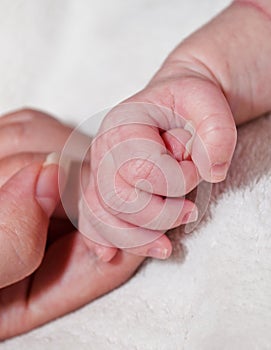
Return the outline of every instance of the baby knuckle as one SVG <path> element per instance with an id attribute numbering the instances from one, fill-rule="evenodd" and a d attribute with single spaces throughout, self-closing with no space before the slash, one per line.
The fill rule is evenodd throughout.
<path id="1" fill-rule="evenodd" d="M 131 161 L 128 172 L 128 176 L 129 176 L 133 184 L 141 180 L 152 181 L 154 177 L 155 162 L 154 164 L 154 162 L 147 159 L 137 159 L 132 161 Z"/>
<path id="2" fill-rule="evenodd" d="M 133 199 L 134 195 L 134 191 L 125 189 L 120 187 L 117 188 L 119 189 L 115 189 L 109 192 L 102 196 L 103 205 L 105 209 L 109 211 L 112 214 L 117 215 L 117 214 L 126 212 L 127 208 L 127 206 Z"/>

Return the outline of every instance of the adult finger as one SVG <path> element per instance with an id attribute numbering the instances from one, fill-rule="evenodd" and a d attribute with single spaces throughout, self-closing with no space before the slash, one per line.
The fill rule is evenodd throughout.
<path id="1" fill-rule="evenodd" d="M 22 279 L 33 272 L 40 264 L 43 257 L 46 241 L 49 218 L 56 206 L 59 200 L 58 181 L 58 166 L 54 164 L 49 164 L 43 167 L 41 163 L 35 163 L 24 168 L 17 173 L 0 188 L 0 201 L 2 204 L 0 215 L 0 249 L 1 253 L 0 264 L 0 287 L 4 287 Z"/>
<path id="2" fill-rule="evenodd" d="M 4 315 L 1 325 L 0 334 L 0 339 L 4 339 L 30 330 L 31 329 L 74 310 L 88 303 L 98 297 L 121 285 L 134 274 L 136 270 L 145 258 L 140 257 L 120 251 L 110 263 L 104 263 L 91 254 L 83 239 L 82 235 L 76 233 L 72 233 L 62 237 L 53 244 L 49 246 L 42 264 L 33 276 L 31 280 L 25 280 L 17 284 L 7 287 L 1 292 L 2 300 L 9 300 L 1 305 L 1 314 Z M 14 313 L 14 308 L 9 301 L 13 292 L 18 294 L 18 290 L 27 291 L 22 297 L 22 301 Z"/>
<path id="3" fill-rule="evenodd" d="M 46 160 L 47 155 L 40 153 L 22 153 L 18 154 L 14 154 L 1 159 L 0 160 L 0 187 L 1 187 L 13 176 L 18 172 L 27 166 L 33 163 L 42 163 Z"/>
<path id="4" fill-rule="evenodd" d="M 64 145 L 72 131 L 72 128 L 62 123 L 45 113 L 29 109 L 25 109 L 10 113 L 0 118 L 0 158 L 2 158 L 15 153 L 28 152 L 34 152 L 45 153 L 58 152 L 62 151 Z M 69 149 L 69 156 L 75 159 L 81 148 L 86 149 L 90 142 L 90 137 L 78 132 L 74 132 L 73 135 L 74 143 L 73 147 Z"/>

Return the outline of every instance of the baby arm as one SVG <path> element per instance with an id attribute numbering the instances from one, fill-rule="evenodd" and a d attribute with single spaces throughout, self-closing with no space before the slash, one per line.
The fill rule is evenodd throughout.
<path id="1" fill-rule="evenodd" d="M 236 126 L 270 110 L 271 106 L 271 41 L 271 1 L 236 1 L 210 22 L 186 39 L 171 53 L 155 76 L 144 89 L 110 111 L 106 117 L 94 142 L 91 154 L 92 174 L 82 202 L 79 221 L 80 229 L 93 242 L 93 247 L 103 261 L 109 261 L 115 254 L 118 247 L 139 255 L 166 258 L 171 254 L 171 245 L 164 233 L 168 229 L 196 219 L 197 211 L 195 205 L 182 197 L 198 184 L 201 179 L 214 183 L 225 179 L 236 144 Z M 95 236 L 90 236 L 87 232 L 96 232 Z"/>

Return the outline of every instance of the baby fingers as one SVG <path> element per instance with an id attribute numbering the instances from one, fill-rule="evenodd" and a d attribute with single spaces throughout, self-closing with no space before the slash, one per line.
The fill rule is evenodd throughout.
<path id="1" fill-rule="evenodd" d="M 98 194 L 101 204 L 105 209 L 118 218 L 131 224 L 152 230 L 168 230 L 182 224 L 191 222 L 196 220 L 198 215 L 195 204 L 184 198 L 164 198 L 135 188 L 123 180 L 123 179 L 118 173 L 115 177 L 114 185 L 108 181 L 99 189 L 102 190 Z"/>

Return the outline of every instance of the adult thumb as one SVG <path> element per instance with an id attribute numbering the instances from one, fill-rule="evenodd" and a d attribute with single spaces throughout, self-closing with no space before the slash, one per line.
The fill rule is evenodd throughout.
<path id="1" fill-rule="evenodd" d="M 36 270 L 42 261 L 45 249 L 49 219 L 50 216 L 59 202 L 58 177 L 58 171 L 59 167 L 55 164 L 51 164 L 45 163 L 45 166 L 39 163 L 34 163 L 24 168 L 11 177 L 0 189 L 0 203 L 1 207 L 0 216 L 0 288 L 14 283 L 24 278 Z"/>

